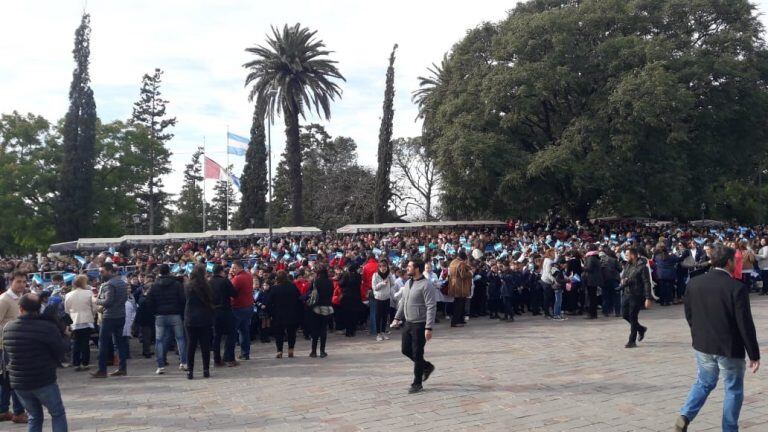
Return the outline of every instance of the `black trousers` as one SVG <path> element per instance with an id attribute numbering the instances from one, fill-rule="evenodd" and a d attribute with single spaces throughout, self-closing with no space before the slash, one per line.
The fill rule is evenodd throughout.
<path id="1" fill-rule="evenodd" d="M 644 299 L 641 297 L 636 297 L 626 296 L 622 302 L 622 309 L 623 317 L 630 325 L 630 329 L 629 342 L 632 343 L 636 342 L 638 332 L 646 330 L 647 329 L 638 322 L 639 312 L 643 308 Z"/>
<path id="2" fill-rule="evenodd" d="M 586 286 L 586 293 L 587 311 L 590 317 L 597 318 L 597 286 Z"/>
<path id="3" fill-rule="evenodd" d="M 389 316 L 390 300 L 388 299 L 386 300 L 375 300 L 375 305 L 376 309 L 375 314 L 376 326 L 376 330 L 377 334 L 386 332 Z"/>
<path id="4" fill-rule="evenodd" d="M 221 345 L 225 338 L 232 338 L 237 336 L 233 334 L 234 318 L 231 310 L 222 310 L 216 312 L 214 325 L 213 352 L 214 362 L 218 364 L 222 363 Z M 230 362 L 234 361 L 234 350 L 230 353 L 226 348 L 226 343 L 225 346 L 223 361 L 226 362 Z"/>
<path id="5" fill-rule="evenodd" d="M 551 284 L 542 283 L 543 293 L 543 304 L 544 314 L 547 316 L 552 316 L 554 303 L 554 291 Z"/>
<path id="6" fill-rule="evenodd" d="M 142 347 L 142 355 L 150 355 L 155 342 L 154 334 L 155 330 L 154 324 L 149 326 L 139 326 L 140 331 Z"/>
<path id="7" fill-rule="evenodd" d="M 296 341 L 297 325 L 292 325 L 288 326 L 278 325 L 273 324 L 272 326 L 274 333 L 277 351 L 278 353 L 283 351 L 284 342 L 287 335 L 288 348 L 293 349 L 295 345 Z"/>
<path id="8" fill-rule="evenodd" d="M 93 328 L 84 328 L 73 331 L 72 356 L 72 364 L 75 366 L 88 366 L 90 361 L 90 336 L 93 331 Z"/>
<path id="9" fill-rule="evenodd" d="M 424 359 L 424 348 L 426 343 L 425 332 L 426 323 L 412 323 L 406 321 L 403 327 L 402 334 L 402 340 L 401 349 L 403 354 L 414 362 L 414 378 L 413 385 L 421 385 L 422 383 L 425 368 L 431 368 L 434 366 Z"/>
<path id="10" fill-rule="evenodd" d="M 487 314 L 486 304 L 487 302 L 487 288 L 483 288 L 479 289 L 476 289 L 470 303 L 470 316 L 481 316 Z"/>
<path id="11" fill-rule="evenodd" d="M 540 315 L 540 309 L 543 304 L 543 283 L 536 283 L 531 287 L 530 304 L 530 311 L 535 315 Z"/>
<path id="12" fill-rule="evenodd" d="M 453 307 L 451 317 L 451 325 L 464 324 L 464 316 L 465 310 L 466 298 L 460 297 L 455 297 L 453 303 Z"/>
<path id="13" fill-rule="evenodd" d="M 187 366 L 190 373 L 194 370 L 195 355 L 198 345 L 200 346 L 204 371 L 208 371 L 210 368 L 210 357 L 212 334 L 212 327 L 206 326 L 194 327 L 188 326 L 186 327 L 187 339 Z"/>
<path id="14" fill-rule="evenodd" d="M 329 316 L 320 315 L 313 312 L 312 311 L 310 320 L 311 336 L 311 352 L 316 352 L 318 341 L 320 342 L 320 352 L 324 354 L 326 347 Z"/>

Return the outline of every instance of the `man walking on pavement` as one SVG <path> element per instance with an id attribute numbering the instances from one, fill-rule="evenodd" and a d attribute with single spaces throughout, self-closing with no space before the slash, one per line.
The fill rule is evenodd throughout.
<path id="1" fill-rule="evenodd" d="M 434 293 L 429 281 L 423 274 L 425 265 L 424 261 L 420 259 L 415 259 L 409 262 L 407 269 L 410 280 L 402 289 L 402 295 L 392 327 L 403 325 L 402 334 L 402 353 L 414 362 L 414 379 L 408 393 L 414 394 L 423 390 L 422 383 L 428 379 L 435 369 L 434 365 L 424 359 L 424 349 L 426 342 L 432 338 L 432 328 L 434 324 L 436 312 L 436 303 Z"/>
<path id="2" fill-rule="evenodd" d="M 735 250 L 729 247 L 716 246 L 709 257 L 713 269 L 706 274 L 692 279 L 687 287 L 684 302 L 686 319 L 691 329 L 692 341 L 699 373 L 675 424 L 675 431 L 685 432 L 705 403 L 707 398 L 718 382 L 718 377 L 722 373 L 725 395 L 723 405 L 722 432 L 738 431 L 738 421 L 744 395 L 745 353 L 749 356 L 749 368 L 754 374 L 758 371 L 760 364 L 759 348 L 749 302 L 749 287 L 731 276 L 735 267 Z"/>
<path id="3" fill-rule="evenodd" d="M 107 378 L 106 366 L 108 353 L 113 351 L 114 346 L 113 341 L 117 340 L 117 350 L 119 358 L 119 368 L 108 375 L 113 376 L 125 376 L 127 372 L 128 340 L 123 335 L 126 316 L 126 304 L 128 293 L 128 285 L 123 279 L 115 275 L 115 270 L 112 263 L 107 262 L 102 265 L 100 270 L 102 282 L 96 301 L 96 306 L 103 310 L 99 334 L 98 370 L 91 375 L 95 378 Z"/>

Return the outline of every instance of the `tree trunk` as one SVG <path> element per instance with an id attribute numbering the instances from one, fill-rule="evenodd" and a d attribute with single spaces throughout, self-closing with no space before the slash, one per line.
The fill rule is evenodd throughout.
<path id="1" fill-rule="evenodd" d="M 303 211 L 302 168 L 301 164 L 302 160 L 299 132 L 299 126 L 297 110 L 284 110 L 284 114 L 286 129 L 286 159 L 291 187 L 291 204 L 292 226 L 303 226 Z"/>

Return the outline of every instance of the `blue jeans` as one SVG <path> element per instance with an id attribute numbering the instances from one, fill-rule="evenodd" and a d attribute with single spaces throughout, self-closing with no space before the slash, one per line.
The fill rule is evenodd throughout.
<path id="1" fill-rule="evenodd" d="M 177 344 L 177 348 L 179 351 L 180 363 L 187 364 L 187 358 L 184 330 L 182 320 L 180 315 L 159 315 L 155 317 L 156 343 L 156 355 L 157 363 L 159 368 L 167 366 L 166 357 L 166 353 L 168 345 L 168 338 L 172 332 Z"/>
<path id="2" fill-rule="evenodd" d="M 125 321 L 125 317 L 122 318 L 111 318 L 103 319 L 100 324 L 99 333 L 99 341 L 98 364 L 99 372 L 106 372 L 106 364 L 108 357 L 114 350 L 114 345 L 113 341 L 117 340 L 117 350 L 119 358 L 119 370 L 127 371 L 128 344 L 126 339 L 122 337 Z"/>
<path id="3" fill-rule="evenodd" d="M 707 354 L 695 351 L 698 369 L 697 378 L 690 391 L 687 399 L 680 413 L 692 422 L 705 403 L 708 396 L 717 385 L 719 372 L 722 371 L 725 394 L 723 406 L 722 432 L 738 431 L 738 420 L 743 400 L 743 382 L 746 366 L 744 359 L 730 358 L 723 356 Z"/>
<path id="4" fill-rule="evenodd" d="M 67 432 L 68 428 L 65 410 L 58 385 L 55 382 L 46 386 L 32 390 L 16 390 L 19 397 L 28 411 L 28 432 L 42 432 L 42 428 L 44 419 L 43 406 L 47 409 L 52 418 L 52 428 L 53 432 Z"/>
<path id="5" fill-rule="evenodd" d="M 556 317 L 560 317 L 562 313 L 562 309 L 563 291 L 562 289 L 555 289 L 554 292 L 554 299 L 553 316 Z"/>
<path id="6" fill-rule="evenodd" d="M 248 307 L 246 308 L 239 308 L 233 309 L 233 312 L 235 320 L 235 329 L 239 334 L 240 351 L 242 356 L 249 359 L 250 353 L 250 325 L 253 314 L 253 307 Z M 232 336 L 232 345 L 236 339 Z M 232 347 L 232 351 L 234 354 L 234 345 Z"/>

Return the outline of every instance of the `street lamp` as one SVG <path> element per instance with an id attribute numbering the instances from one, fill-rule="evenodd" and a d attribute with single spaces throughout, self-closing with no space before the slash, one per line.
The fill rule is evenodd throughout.
<path id="1" fill-rule="evenodd" d="M 271 250 L 271 242 L 273 233 L 272 212 L 272 169 L 271 154 L 272 156 L 271 147 L 271 131 L 272 113 L 269 114 L 267 123 L 268 133 L 268 192 L 269 202 L 267 211 L 269 235 L 269 246 Z M 270 99 L 276 96 L 278 92 L 274 86 L 271 86 L 267 93 Z"/>
<path id="2" fill-rule="evenodd" d="M 141 215 L 139 214 L 132 214 L 132 219 L 135 229 L 135 235 L 138 235 L 139 225 L 141 222 Z"/>

